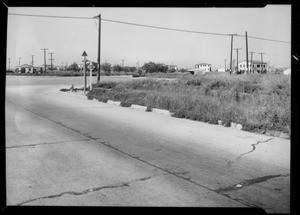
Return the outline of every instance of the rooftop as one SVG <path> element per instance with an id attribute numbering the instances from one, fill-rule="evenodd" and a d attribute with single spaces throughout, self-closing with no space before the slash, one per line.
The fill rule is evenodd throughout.
<path id="1" fill-rule="evenodd" d="M 200 64 L 195 64 L 198 65 L 212 65 L 208 63 L 198 63 Z"/>

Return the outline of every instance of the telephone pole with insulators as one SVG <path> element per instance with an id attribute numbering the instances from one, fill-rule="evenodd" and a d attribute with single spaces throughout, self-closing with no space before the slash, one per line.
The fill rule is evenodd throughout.
<path id="1" fill-rule="evenodd" d="M 53 60 L 52 55 L 55 53 L 49 53 L 51 57 L 50 58 L 49 60 L 51 61 L 51 65 L 50 63 L 51 67 L 50 66 L 52 72 L 53 68 L 53 62 L 54 58 Z"/>
<path id="2" fill-rule="evenodd" d="M 44 51 L 44 71 L 46 74 L 46 50 L 49 50 L 46 48 L 42 48 L 44 49 L 40 49 Z"/>
<path id="3" fill-rule="evenodd" d="M 237 53 L 237 74 L 239 72 L 238 63 L 238 50 L 241 50 L 243 48 L 235 48 L 235 49 Z"/>

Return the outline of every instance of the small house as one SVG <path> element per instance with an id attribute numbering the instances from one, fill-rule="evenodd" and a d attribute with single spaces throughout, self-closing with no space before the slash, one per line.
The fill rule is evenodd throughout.
<path id="1" fill-rule="evenodd" d="M 254 73 L 266 73 L 267 71 L 267 63 L 265 62 L 263 62 L 255 60 L 254 62 L 253 60 L 251 64 L 251 61 L 248 61 L 248 64 L 249 72 Z M 247 64 L 245 60 L 238 63 L 238 70 L 243 73 L 245 73 L 247 70 Z"/>

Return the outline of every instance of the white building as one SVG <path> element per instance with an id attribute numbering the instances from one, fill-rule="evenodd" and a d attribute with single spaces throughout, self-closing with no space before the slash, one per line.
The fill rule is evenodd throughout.
<path id="1" fill-rule="evenodd" d="M 286 75 L 291 75 L 291 69 L 290 68 L 285 70 L 284 70 L 283 74 Z"/>
<path id="2" fill-rule="evenodd" d="M 197 64 L 195 65 L 195 69 L 197 69 L 202 70 L 206 72 L 210 72 L 211 70 L 211 64 L 205 63 L 199 63 L 201 64 Z"/>
<path id="3" fill-rule="evenodd" d="M 220 68 L 216 70 L 219 72 L 225 72 L 225 68 Z"/>
<path id="4" fill-rule="evenodd" d="M 267 71 L 267 64 L 266 62 L 256 61 L 252 61 L 252 65 L 250 60 L 249 62 L 248 60 L 248 64 L 249 72 L 254 73 L 266 73 Z M 243 73 L 245 73 L 247 70 L 247 65 L 246 61 L 242 61 L 238 63 L 238 70 Z"/>

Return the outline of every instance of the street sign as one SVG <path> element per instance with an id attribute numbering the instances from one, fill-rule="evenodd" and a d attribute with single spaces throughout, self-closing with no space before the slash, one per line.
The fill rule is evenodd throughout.
<path id="1" fill-rule="evenodd" d="M 84 51 L 82 55 L 83 56 L 85 57 L 88 56 L 86 52 Z"/>
<path id="2" fill-rule="evenodd" d="M 96 67 L 92 64 L 93 63 L 89 64 L 89 70 L 91 71 Z"/>

